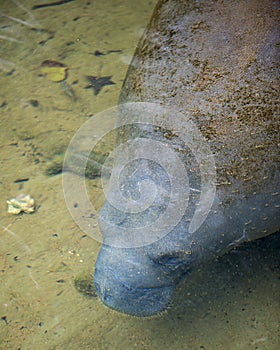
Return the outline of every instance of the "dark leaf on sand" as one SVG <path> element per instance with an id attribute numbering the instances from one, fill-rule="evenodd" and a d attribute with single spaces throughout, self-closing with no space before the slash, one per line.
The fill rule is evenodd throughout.
<path id="1" fill-rule="evenodd" d="M 51 60 L 46 60 L 41 63 L 41 67 L 67 67 L 62 63 L 57 61 Z"/>
<path id="2" fill-rule="evenodd" d="M 98 76 L 86 76 L 87 81 L 88 79 L 89 85 L 85 87 L 87 89 L 92 88 L 94 92 L 94 95 L 97 96 L 103 87 L 109 85 L 113 85 L 116 83 L 111 80 L 112 76 L 96 77 Z"/>

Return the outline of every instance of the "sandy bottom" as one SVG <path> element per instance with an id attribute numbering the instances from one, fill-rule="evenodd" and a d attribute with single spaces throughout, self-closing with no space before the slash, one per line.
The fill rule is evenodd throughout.
<path id="1" fill-rule="evenodd" d="M 84 122 L 97 113 L 117 104 L 119 92 L 130 60 L 138 40 L 150 17 L 155 1 L 97 0 L 93 1 L 77 1 L 55 7 L 33 10 L 31 16 L 12 1 L 1 1 L 1 13 L 32 23 L 35 29 L 1 16 L 0 35 L 14 38 L 18 41 L 1 40 L 0 105 L 0 164 L 1 168 L 0 195 L 0 349 L 72 349 L 142 349 L 214 349 L 279 349 L 279 260 L 279 234 L 244 246 L 192 274 L 179 288 L 173 303 L 165 313 L 156 317 L 141 319 L 125 316 L 108 309 L 94 295 L 86 296 L 75 289 L 75 281 L 92 276 L 100 244 L 88 236 L 76 225 L 67 209 L 62 188 L 62 175 L 47 176 L 45 171 L 53 161 L 63 155 L 73 135 Z M 36 213 L 15 216 L 7 213 L 6 200 L 21 193 L 29 194 L 36 199 Z M 39 66 L 45 60 L 55 60 L 63 63 L 69 68 L 66 86 L 40 75 Z M 86 75 L 111 76 L 116 85 L 105 85 L 97 96 L 87 86 Z M 95 203 L 98 211 L 103 201 L 100 179 L 87 180 L 91 198 Z M 96 216 L 92 216 L 92 232 L 98 236 Z M 35 2 L 27 0 L 21 2 L 29 11 Z"/>

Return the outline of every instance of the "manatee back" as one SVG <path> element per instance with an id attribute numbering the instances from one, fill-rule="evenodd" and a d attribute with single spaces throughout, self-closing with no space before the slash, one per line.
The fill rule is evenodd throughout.
<path id="1" fill-rule="evenodd" d="M 143 101 L 154 102 L 172 107 L 191 118 L 207 141 L 215 158 L 217 174 L 217 197 L 224 214 L 229 218 L 235 213 L 237 222 L 241 221 L 240 227 L 245 226 L 250 231 L 246 239 L 254 239 L 271 233 L 280 229 L 279 214 L 280 201 L 279 152 L 279 18 L 279 2 L 268 0 L 238 0 L 233 2 L 215 1 L 195 1 L 163 0 L 158 3 L 148 27 L 137 49 L 123 86 L 120 102 Z M 190 156 L 189 150 L 185 150 L 185 160 Z M 175 149 L 178 140 L 173 141 Z M 174 119 L 174 124 L 182 122 Z"/>

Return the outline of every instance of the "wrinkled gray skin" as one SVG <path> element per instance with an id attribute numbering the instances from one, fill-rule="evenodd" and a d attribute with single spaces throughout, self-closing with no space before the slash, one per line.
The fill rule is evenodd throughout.
<path id="1" fill-rule="evenodd" d="M 124 313 L 137 316 L 147 316 L 156 314 L 166 308 L 179 281 L 203 263 L 223 254 L 242 243 L 272 234 L 280 229 L 279 148 L 279 56 L 279 20 L 277 16 L 279 2 L 270 0 L 200 1 L 163 0 L 158 3 L 148 27 L 139 45 L 126 78 L 121 96 L 121 102 L 140 101 L 156 102 L 173 107 L 191 117 L 207 141 L 215 158 L 217 175 L 217 183 L 215 199 L 208 217 L 201 227 L 194 234 L 188 231 L 189 217 L 193 213 L 197 198 L 191 199 L 184 217 L 170 233 L 158 241 L 144 247 L 123 249 L 114 247 L 114 236 L 107 226 L 107 221 L 113 221 L 121 231 L 122 226 L 150 220 L 150 212 L 131 218 L 115 209 L 107 201 L 100 214 L 99 221 L 104 240 L 96 265 L 94 283 L 100 299 L 109 307 Z M 137 196 L 136 183 L 151 175 L 153 170 L 160 172 L 153 164 L 144 161 L 134 180 L 127 175 L 131 196 Z M 199 177 L 193 171 L 197 167 L 188 150 L 180 153 L 190 174 L 190 185 L 199 186 Z M 180 141 L 158 130 L 149 130 L 149 137 L 168 142 L 176 152 L 180 147 Z M 119 136 L 120 141 L 137 135 L 129 129 Z M 152 178 L 165 188 L 164 174 Z M 160 206 L 153 209 L 157 215 L 161 211 Z M 143 136 L 140 126 L 138 134 Z"/>

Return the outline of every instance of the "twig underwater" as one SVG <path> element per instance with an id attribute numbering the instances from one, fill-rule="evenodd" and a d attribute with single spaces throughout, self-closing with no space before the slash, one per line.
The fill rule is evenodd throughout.
<path id="1" fill-rule="evenodd" d="M 3 229 L 2 232 L 6 232 L 11 236 L 21 245 L 25 252 L 30 253 L 31 253 L 30 247 L 16 234 L 11 230 L 10 229 L 13 223 L 10 223 L 9 225 L 5 227 L 6 226 L 1 225 L 2 229 Z"/>
<path id="2" fill-rule="evenodd" d="M 19 24 L 29 28 L 34 29 L 40 30 L 43 28 L 40 24 L 29 10 L 25 7 L 19 2 L 20 1 L 15 0 L 10 1 L 17 7 L 19 8 L 23 11 L 28 15 L 28 20 L 20 18 L 6 14 L 1 11 L 0 16 L 0 17 L 8 19 L 8 20 Z M 13 69 L 15 65 L 13 62 L 4 59 L 0 57 L 0 70 L 7 72 L 11 69 Z M 7 35 L 1 34 L 0 32 L 0 41 L 3 40 L 5 41 L 19 43 L 23 43 L 23 41 L 22 41 L 17 38 Z M 4 24 L 0 26 L 0 30 L 6 29 L 10 27 L 10 23 L 6 24 Z"/>

